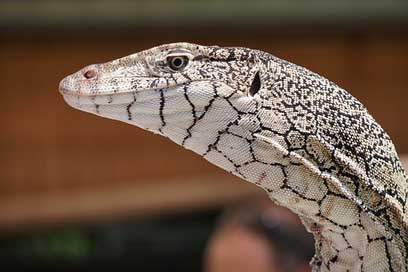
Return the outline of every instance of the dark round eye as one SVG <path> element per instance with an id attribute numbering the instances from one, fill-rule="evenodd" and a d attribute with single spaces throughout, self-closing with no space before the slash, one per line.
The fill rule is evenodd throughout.
<path id="1" fill-rule="evenodd" d="M 175 71 L 179 71 L 183 69 L 183 68 L 187 66 L 189 60 L 188 57 L 184 56 L 171 56 L 167 58 L 167 62 L 170 68 Z"/>

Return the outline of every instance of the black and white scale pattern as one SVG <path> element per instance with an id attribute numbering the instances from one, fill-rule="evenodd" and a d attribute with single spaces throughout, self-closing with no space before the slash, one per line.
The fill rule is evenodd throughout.
<path id="1" fill-rule="evenodd" d="M 91 65 L 64 79 L 60 85 L 60 90 L 68 104 L 81 110 L 132 124 L 164 136 L 204 157 L 208 161 L 264 189 L 273 201 L 287 207 L 300 216 L 307 229 L 314 234 L 316 242 L 316 253 L 313 262 L 314 271 L 407 271 L 408 233 L 408 188 L 407 179 L 390 138 L 360 103 L 347 92 L 326 79 L 308 70 L 261 51 L 244 48 L 227 48 L 181 43 L 160 46 L 103 64 Z M 183 61 L 180 69 L 171 68 L 173 58 Z M 92 71 L 92 77 L 86 76 L 86 71 Z"/>

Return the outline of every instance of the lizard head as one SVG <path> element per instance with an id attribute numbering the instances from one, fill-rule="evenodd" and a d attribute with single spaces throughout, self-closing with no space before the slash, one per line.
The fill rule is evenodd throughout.
<path id="1" fill-rule="evenodd" d="M 214 46 L 204 46 L 186 43 L 174 43 L 156 47 L 109 62 L 101 64 L 90 65 L 63 79 L 60 84 L 60 91 L 68 104 L 75 108 L 101 116 L 129 123 L 165 136 L 180 144 L 186 145 L 187 148 L 197 145 L 204 147 L 210 142 L 209 135 L 217 136 L 219 131 L 229 123 L 237 122 L 240 110 L 247 113 L 255 106 L 254 98 L 260 87 L 259 63 L 257 57 L 256 51 L 244 48 L 226 48 Z"/>

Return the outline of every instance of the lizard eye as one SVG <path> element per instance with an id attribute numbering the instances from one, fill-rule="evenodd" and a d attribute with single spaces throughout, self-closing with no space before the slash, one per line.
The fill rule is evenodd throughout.
<path id="1" fill-rule="evenodd" d="M 175 71 L 180 71 L 188 65 L 189 59 L 187 56 L 170 56 L 168 57 L 167 58 L 167 62 L 170 68 Z"/>

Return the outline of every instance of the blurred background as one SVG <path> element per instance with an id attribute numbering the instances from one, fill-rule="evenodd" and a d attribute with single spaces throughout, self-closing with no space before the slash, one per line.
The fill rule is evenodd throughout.
<path id="1" fill-rule="evenodd" d="M 310 271 L 307 265 L 313 250 L 312 242 L 292 214 L 271 204 L 260 190 L 235 178 L 167 140 L 126 124 L 104 119 L 68 108 L 57 90 L 59 80 L 88 64 L 104 62 L 164 43 L 184 41 L 209 45 L 252 47 L 263 50 L 318 72 L 346 89 L 364 103 L 372 114 L 391 136 L 406 165 L 408 149 L 408 2 L 404 0 L 310 0 L 261 0 L 243 1 L 221 0 L 194 1 L 68 0 L 0 0 L 0 261 L 4 267 L 26 270 L 64 271 L 113 268 L 120 271 Z"/>

